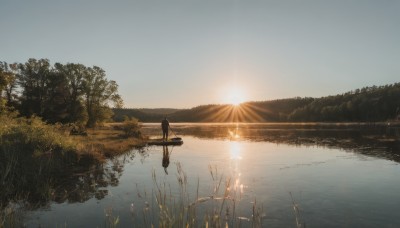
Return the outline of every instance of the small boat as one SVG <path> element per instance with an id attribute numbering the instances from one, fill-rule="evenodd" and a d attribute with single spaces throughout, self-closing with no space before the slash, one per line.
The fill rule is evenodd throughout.
<path id="1" fill-rule="evenodd" d="M 182 145 L 183 143 L 183 142 L 182 138 L 178 137 L 176 138 L 172 138 L 166 141 L 164 141 L 161 139 L 152 139 L 147 142 L 148 145 L 157 145 L 161 146 L 170 145 Z"/>

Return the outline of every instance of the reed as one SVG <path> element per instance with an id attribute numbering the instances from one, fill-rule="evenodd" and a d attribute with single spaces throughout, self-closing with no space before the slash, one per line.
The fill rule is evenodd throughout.
<path id="1" fill-rule="evenodd" d="M 304 228 L 306 227 L 306 223 L 302 220 L 302 218 L 299 206 L 295 201 L 291 192 L 289 192 L 291 198 L 292 204 L 293 209 L 295 217 L 296 225 L 297 228 Z"/>
<path id="2" fill-rule="evenodd" d="M 209 166 L 211 180 L 210 193 L 205 195 L 200 195 L 200 189 L 201 185 L 199 177 L 193 184 L 189 180 L 181 164 L 176 162 L 176 183 L 172 183 L 172 186 L 164 181 L 160 181 L 156 174 L 155 170 L 152 171 L 153 188 L 150 195 L 145 189 L 141 190 L 136 186 L 138 198 L 143 202 L 137 202 L 137 205 L 142 205 L 141 218 L 137 219 L 136 212 L 132 215 L 136 226 L 155 227 L 256 227 L 261 227 L 264 215 L 263 211 L 263 207 L 258 205 L 255 199 L 252 203 L 252 207 L 248 209 L 246 213 L 251 214 L 250 218 L 245 216 L 236 211 L 241 201 L 240 186 L 236 186 L 232 177 L 224 177 L 224 175 L 218 173 L 217 167 Z"/>
<path id="3" fill-rule="evenodd" d="M 0 205 L 0 228 L 13 227 L 23 227 L 23 210 L 21 210 L 21 206 L 17 203 L 11 203 L 6 206 L 4 206 Z"/>

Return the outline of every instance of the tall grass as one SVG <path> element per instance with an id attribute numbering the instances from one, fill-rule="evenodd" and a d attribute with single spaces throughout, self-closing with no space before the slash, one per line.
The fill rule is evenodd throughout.
<path id="1" fill-rule="evenodd" d="M 12 114 L 8 115 L 0 115 L 0 120 L 3 124 L 0 125 L 0 185 L 2 190 L 0 194 L 0 200 L 4 203 L 4 199 L 17 192 L 16 189 L 20 190 L 25 186 L 31 189 L 31 185 L 36 186 L 35 182 L 37 176 L 41 176 L 52 167 L 61 161 L 65 162 L 68 161 L 77 160 L 73 153 L 74 147 L 71 141 L 56 128 L 45 124 L 38 118 L 33 117 L 29 119 L 23 118 L 17 118 Z M 43 191 L 46 185 L 40 185 L 35 192 L 42 194 L 47 194 L 47 191 Z"/>
<path id="2" fill-rule="evenodd" d="M 210 193 L 205 195 L 200 195 L 200 181 L 198 178 L 195 187 L 190 185 L 187 176 L 180 163 L 176 163 L 176 183 L 169 184 L 164 181 L 159 181 L 155 171 L 152 172 L 153 188 L 150 193 L 145 190 L 137 190 L 139 199 L 142 200 L 141 204 L 144 207 L 138 212 L 133 212 L 134 223 L 136 226 L 153 227 L 261 227 L 264 215 L 263 211 L 263 207 L 258 205 L 255 199 L 252 203 L 252 207 L 249 207 L 246 214 L 250 214 L 250 216 L 245 216 L 236 211 L 241 202 L 241 192 L 240 186 L 236 184 L 234 178 L 218 174 L 218 168 L 210 166 L 209 170 L 212 181 L 212 186 L 210 186 Z M 136 206 L 132 204 L 133 209 Z"/>
<path id="3" fill-rule="evenodd" d="M 45 124 L 39 117 L 25 118 L 16 118 L 14 113 L 6 115 L 0 115 L 0 122 L 2 123 L 0 126 L 0 144 L 2 147 L 7 146 L 14 146 L 18 145 L 23 146 L 27 149 L 30 149 L 36 153 L 35 155 L 40 155 L 44 153 L 54 152 L 58 150 L 68 151 L 74 148 L 71 140 L 61 131 L 61 125 L 51 125 Z"/>
<path id="4" fill-rule="evenodd" d="M 12 226 L 15 215 L 14 211 L 15 205 L 19 205 L 23 202 L 21 207 L 40 207 L 48 204 L 54 193 L 54 184 L 60 177 L 69 173 L 67 169 L 81 162 L 91 160 L 81 159 L 76 152 L 76 146 L 68 136 L 68 132 L 60 125 L 47 125 L 41 119 L 36 117 L 29 118 L 18 118 L 15 113 L 2 113 L 0 116 L 0 213 L 0 226 Z"/>
<path id="5" fill-rule="evenodd" d="M 295 217 L 296 227 L 299 228 L 305 228 L 306 226 L 305 220 L 304 222 L 302 219 L 302 218 L 299 206 L 295 201 L 291 192 L 289 192 L 291 199 L 294 213 Z"/>

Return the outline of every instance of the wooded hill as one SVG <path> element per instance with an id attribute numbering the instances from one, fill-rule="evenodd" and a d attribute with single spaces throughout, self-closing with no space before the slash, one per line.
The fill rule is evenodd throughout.
<path id="1" fill-rule="evenodd" d="M 317 98 L 302 98 L 298 97 L 294 98 L 244 103 L 239 106 L 225 105 L 204 105 L 188 109 L 178 110 L 174 112 L 163 112 L 159 110 L 152 112 L 147 112 L 136 109 L 114 109 L 114 120 L 118 121 L 122 121 L 125 116 L 138 118 L 141 122 L 159 122 L 165 115 L 170 120 L 174 122 L 359 122 L 380 121 L 395 120 L 400 118 L 400 83 L 396 83 L 391 85 L 367 87 L 342 94 Z"/>

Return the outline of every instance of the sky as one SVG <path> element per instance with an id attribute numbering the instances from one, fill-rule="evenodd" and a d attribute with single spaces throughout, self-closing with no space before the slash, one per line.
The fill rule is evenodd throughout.
<path id="1" fill-rule="evenodd" d="M 81 63 L 87 66 L 99 66 L 105 70 L 109 79 L 116 81 L 126 108 L 190 108 L 198 105 L 228 103 L 235 99 L 242 101 L 257 101 L 297 97 L 318 97 L 338 94 L 366 86 L 391 84 L 400 81 L 400 1 L 394 0 L 371 1 L 367 0 L 338 0 L 330 1 L 286 0 L 264 1 L 242 0 L 145 0 L 141 1 L 99 0 L 0 0 L 0 61 L 13 62 L 24 62 L 31 58 L 47 58 L 53 63 Z"/>

